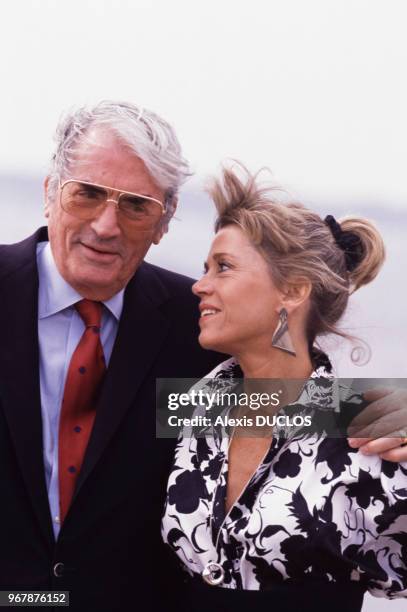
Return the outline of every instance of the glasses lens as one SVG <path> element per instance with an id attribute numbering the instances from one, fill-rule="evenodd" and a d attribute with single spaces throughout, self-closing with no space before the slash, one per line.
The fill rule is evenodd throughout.
<path id="1" fill-rule="evenodd" d="M 70 180 L 62 186 L 61 195 L 61 206 L 67 212 L 77 217 L 85 220 L 94 218 L 103 210 L 110 198 L 107 189 L 101 186 L 79 182 L 79 181 Z M 122 193 L 119 198 L 118 204 L 121 215 L 142 229 L 148 229 L 154 226 L 161 217 L 163 210 L 161 204 L 157 201 L 146 196 L 127 193 Z"/>
<path id="2" fill-rule="evenodd" d="M 119 200 L 119 206 L 122 213 L 128 218 L 135 222 L 138 222 L 140 225 L 148 227 L 155 224 L 162 213 L 162 208 L 159 203 L 146 197 L 127 194 L 122 194 Z"/>
<path id="3" fill-rule="evenodd" d="M 67 212 L 75 216 L 82 218 L 91 218 L 97 213 L 97 209 L 104 205 L 107 199 L 107 193 L 103 188 L 74 181 L 70 181 L 63 186 L 61 193 L 61 204 L 63 209 Z"/>

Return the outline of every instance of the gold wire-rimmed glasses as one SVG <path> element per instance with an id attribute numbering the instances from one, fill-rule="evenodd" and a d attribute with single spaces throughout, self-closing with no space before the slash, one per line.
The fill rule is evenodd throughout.
<path id="1" fill-rule="evenodd" d="M 98 216 L 105 208 L 109 202 L 116 204 L 118 211 L 135 225 L 145 229 L 153 227 L 166 211 L 165 206 L 160 200 L 146 195 L 124 191 L 117 189 L 76 179 L 69 179 L 60 184 L 60 205 L 64 211 L 82 220 L 90 220 Z"/>

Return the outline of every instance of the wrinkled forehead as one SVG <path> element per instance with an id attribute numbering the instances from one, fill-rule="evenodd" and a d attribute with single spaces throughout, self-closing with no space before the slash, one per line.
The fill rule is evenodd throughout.
<path id="1" fill-rule="evenodd" d="M 111 130 L 98 127 L 94 127 L 81 136 L 71 153 L 68 171 L 70 176 L 65 178 L 74 178 L 81 179 L 87 182 L 104 185 L 126 191 L 149 194 L 155 197 L 162 197 L 162 192 L 148 171 L 143 161 Z"/>

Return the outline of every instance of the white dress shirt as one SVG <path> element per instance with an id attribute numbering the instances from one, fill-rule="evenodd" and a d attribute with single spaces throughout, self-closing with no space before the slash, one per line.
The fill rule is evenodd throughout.
<path id="1" fill-rule="evenodd" d="M 58 460 L 58 437 L 60 412 L 66 378 L 71 358 L 85 328 L 83 321 L 73 305 L 84 298 L 68 284 L 59 273 L 53 257 L 49 242 L 40 242 L 37 247 L 37 261 L 39 277 L 38 312 L 38 326 L 40 369 L 40 384 L 43 438 L 43 453 L 46 482 L 55 538 L 57 538 L 60 529 L 59 510 Z M 124 288 L 104 303 L 100 336 L 107 366 L 111 355 L 123 306 Z"/>

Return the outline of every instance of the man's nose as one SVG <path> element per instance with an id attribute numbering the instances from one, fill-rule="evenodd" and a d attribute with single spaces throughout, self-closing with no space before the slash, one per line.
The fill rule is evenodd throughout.
<path id="1" fill-rule="evenodd" d="M 91 226 L 98 236 L 102 238 L 111 238 L 120 235 L 121 231 L 117 216 L 118 214 L 118 208 L 116 200 L 108 199 L 103 209 L 91 222 Z"/>

